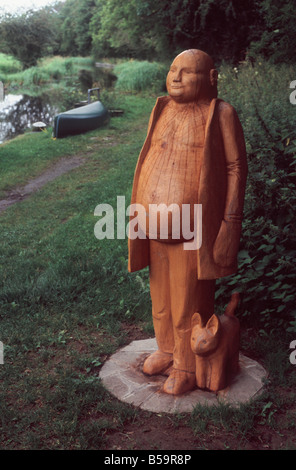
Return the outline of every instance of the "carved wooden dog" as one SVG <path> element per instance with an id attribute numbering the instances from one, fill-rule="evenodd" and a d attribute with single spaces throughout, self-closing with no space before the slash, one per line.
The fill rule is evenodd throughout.
<path id="1" fill-rule="evenodd" d="M 192 318 L 191 348 L 196 356 L 196 383 L 199 388 L 215 391 L 221 390 L 227 386 L 232 376 L 238 371 L 239 363 L 239 335 L 240 329 L 239 320 L 234 316 L 235 310 L 239 301 L 239 293 L 234 293 L 223 315 L 219 317 L 216 314 L 212 315 L 205 326 L 202 325 L 202 320 L 199 313 L 195 313 Z"/>

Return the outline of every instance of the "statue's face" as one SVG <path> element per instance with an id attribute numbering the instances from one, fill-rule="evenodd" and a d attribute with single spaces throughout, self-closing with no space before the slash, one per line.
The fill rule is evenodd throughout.
<path id="1" fill-rule="evenodd" d="M 168 93 L 174 101 L 183 103 L 197 101 L 208 98 L 210 83 L 210 70 L 203 56 L 199 56 L 186 51 L 176 57 L 172 64 L 168 73 L 166 82 Z"/>

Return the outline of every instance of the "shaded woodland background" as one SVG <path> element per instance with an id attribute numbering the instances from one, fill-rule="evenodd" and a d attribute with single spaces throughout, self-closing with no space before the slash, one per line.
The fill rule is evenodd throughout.
<path id="1" fill-rule="evenodd" d="M 19 16 L 6 15 L 0 18 L 0 51 L 16 56 L 26 68 L 35 65 L 39 58 L 50 55 L 83 56 L 91 55 L 95 58 L 109 57 L 118 57 L 154 60 L 168 59 L 185 48 L 194 47 L 208 52 L 218 63 L 225 61 L 235 64 L 249 57 L 253 61 L 258 54 L 275 63 L 284 62 L 294 63 L 296 46 L 295 23 L 295 3 L 287 0 L 231 0 L 132 0 L 128 2 L 119 2 L 115 0 L 68 0 L 36 11 L 30 11 Z"/>

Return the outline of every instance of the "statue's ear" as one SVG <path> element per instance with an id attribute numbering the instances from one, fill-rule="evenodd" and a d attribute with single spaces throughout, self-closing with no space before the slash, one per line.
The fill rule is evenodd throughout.
<path id="1" fill-rule="evenodd" d="M 200 314 L 197 312 L 193 314 L 191 321 L 191 326 L 193 327 L 197 325 L 202 326 L 202 320 Z"/>
<path id="2" fill-rule="evenodd" d="M 218 71 L 215 69 L 211 69 L 210 72 L 210 82 L 212 86 L 216 86 L 217 85 L 218 77 Z"/>
<path id="3" fill-rule="evenodd" d="M 214 314 L 213 314 L 208 321 L 206 325 L 206 330 L 210 332 L 215 336 L 217 333 L 220 325 L 220 321 L 218 317 Z"/>

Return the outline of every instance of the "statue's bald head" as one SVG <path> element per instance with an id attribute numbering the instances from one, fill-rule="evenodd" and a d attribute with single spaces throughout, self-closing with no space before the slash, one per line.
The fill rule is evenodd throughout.
<path id="1" fill-rule="evenodd" d="M 204 71 L 205 72 L 209 72 L 210 70 L 215 68 L 213 59 L 206 53 L 200 50 L 196 49 L 188 49 L 179 54 L 177 57 L 185 56 L 189 56 L 194 57 L 194 58 L 199 69 Z"/>
<path id="2" fill-rule="evenodd" d="M 176 74 L 177 71 L 182 72 L 182 70 L 186 72 L 190 71 L 196 74 L 195 79 L 192 74 L 192 90 L 195 82 L 195 89 L 196 91 L 194 100 L 198 101 L 203 100 L 209 100 L 217 97 L 217 72 L 215 68 L 213 59 L 206 53 L 197 49 L 188 49 L 177 55 L 173 62 L 168 76 L 167 83 L 168 91 L 172 98 L 178 101 L 182 101 L 182 95 L 181 91 L 177 92 L 178 88 L 177 86 L 178 78 Z"/>

